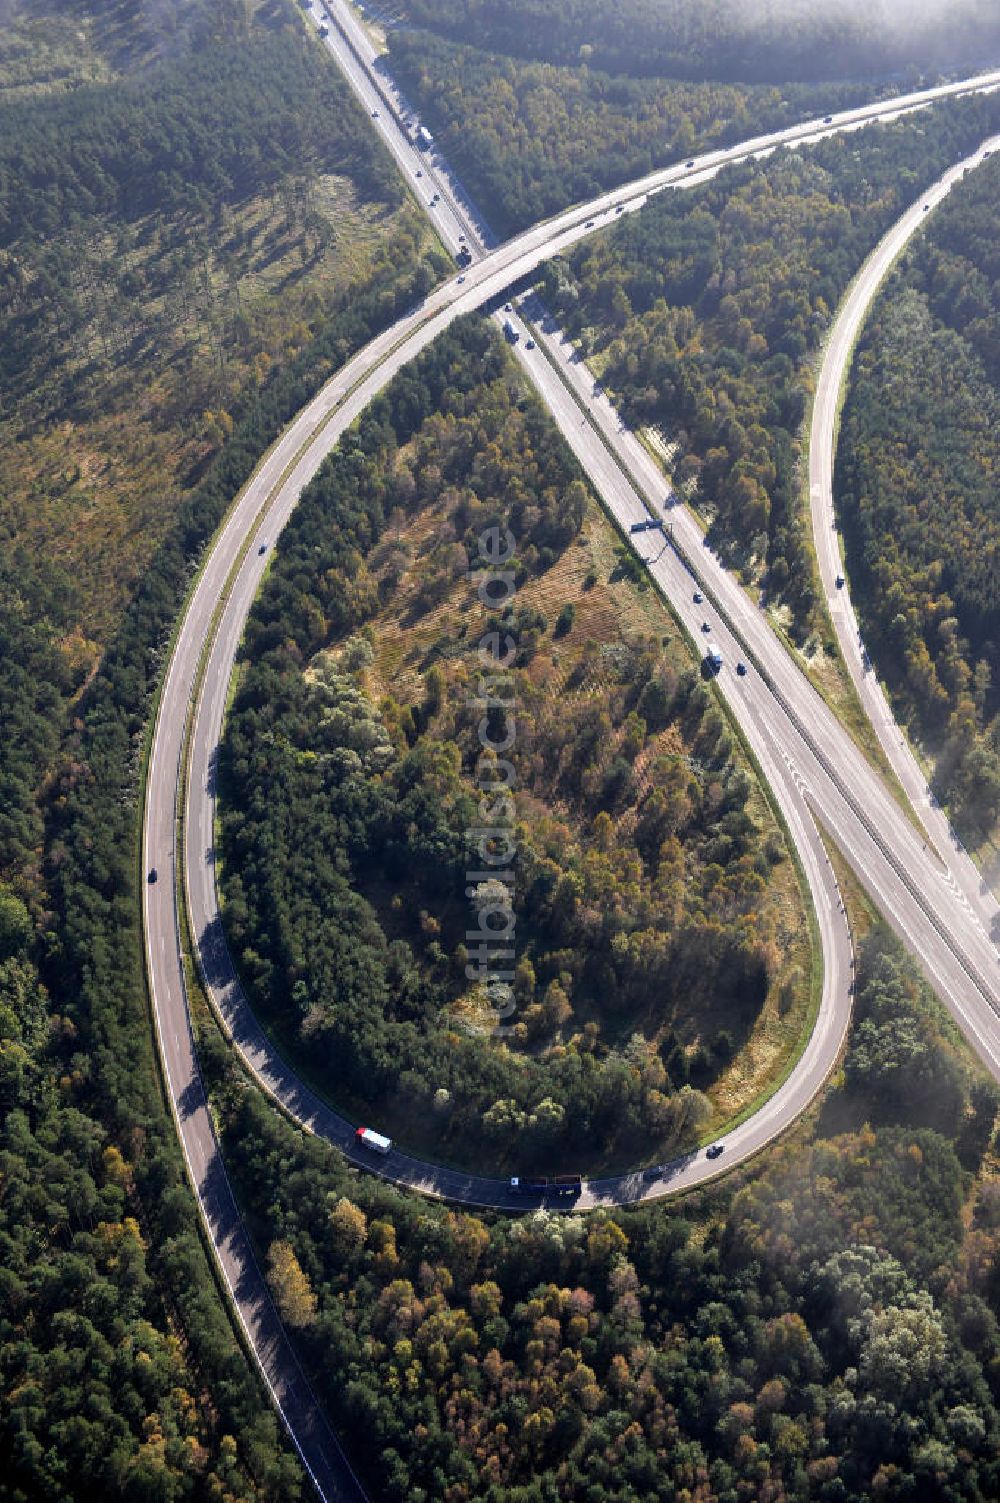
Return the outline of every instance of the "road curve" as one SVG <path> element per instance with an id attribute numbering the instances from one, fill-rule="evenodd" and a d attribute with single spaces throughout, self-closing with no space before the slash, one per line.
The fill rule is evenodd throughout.
<path id="1" fill-rule="evenodd" d="M 226 1032 L 255 1080 L 300 1125 L 341 1149 L 349 1160 L 411 1189 L 475 1206 L 524 1211 L 525 1200 L 511 1194 L 508 1181 L 436 1166 L 395 1149 L 386 1157 L 374 1157 L 354 1144 L 355 1125 L 321 1101 L 285 1061 L 260 1026 L 244 994 L 226 944 L 219 909 L 213 836 L 216 812 L 216 764 L 231 676 L 244 628 L 268 560 L 258 544 L 244 553 L 206 659 L 202 689 L 193 714 L 186 784 L 184 870 L 190 924 L 204 985 Z M 713 1163 L 697 1152 L 652 1170 L 589 1181 L 571 1207 L 576 1210 L 654 1199 L 701 1183 L 755 1153 L 800 1114 L 829 1074 L 840 1048 L 850 1015 L 851 944 L 836 885 L 794 777 L 766 741 L 755 748 L 778 797 L 802 855 L 820 925 L 826 963 L 818 1023 L 795 1070 L 763 1108 L 726 1137 L 725 1164 Z M 576 408 L 557 382 L 542 393 L 616 518 L 624 505 L 630 520 L 646 514 L 625 476 L 598 443 L 598 465 Z M 366 382 L 363 392 L 341 409 L 274 491 L 264 530 L 270 540 L 284 524 L 308 479 L 370 396 Z M 678 568 L 657 581 L 678 602 L 688 594 L 688 575 L 672 555 Z M 387 364 L 407 358 L 405 350 Z M 376 379 L 387 382 L 382 368 Z"/>
<path id="2" fill-rule="evenodd" d="M 731 633 L 729 650 L 756 670 L 744 678 L 732 674 L 729 656 L 717 683 L 725 694 L 731 687 L 752 701 L 739 716 L 749 738 L 755 716 L 761 716 L 781 758 L 789 764 L 809 801 L 888 920 L 919 959 L 926 974 L 993 1075 L 1000 1079 L 1000 970 L 997 951 L 981 915 L 972 908 L 922 842 L 895 801 L 826 704 L 772 632 L 763 613 L 705 545 L 703 534 L 691 513 L 672 496 L 656 463 L 620 418 L 568 339 L 543 324 L 534 334 L 561 382 L 571 387 L 588 421 L 577 428 L 594 432 L 605 451 L 613 453 L 651 512 L 661 515 L 688 570 L 690 595 L 677 610 L 694 635 L 701 620 L 709 619 L 715 639 L 721 639 L 720 619 Z M 627 528 L 644 513 L 622 510 L 618 522 Z M 662 545 L 649 564 L 655 577 L 666 559 Z M 695 586 L 710 602 L 693 611 Z"/>
<path id="3" fill-rule="evenodd" d="M 228 632 L 230 663 L 264 563 L 252 545 L 227 594 L 229 575 L 247 540 L 273 539 L 306 482 L 347 425 L 398 369 L 427 345 L 454 317 L 498 296 L 505 288 L 578 239 L 620 202 L 632 210 L 660 187 L 696 181 L 721 165 L 788 141 L 825 133 L 820 123 L 699 159 L 694 171 L 673 167 L 573 210 L 511 241 L 430 295 L 423 305 L 376 339 L 322 388 L 274 445 L 235 504 L 211 548 L 182 619 L 164 682 L 150 753 L 143 827 L 144 868 L 158 867 L 161 880 L 144 885 L 143 908 L 149 986 L 163 1071 L 187 1167 L 220 1269 L 248 1341 L 283 1420 L 321 1497 L 329 1499 L 362 1499 L 362 1491 L 309 1390 L 271 1301 L 229 1185 L 202 1085 L 187 1011 L 176 907 L 180 875 L 174 841 L 185 721 L 198 678 L 198 665 L 220 601 L 225 601 L 218 641 Z M 761 758 L 777 789 L 795 783 L 837 828 L 838 798 L 811 785 L 819 780 L 804 755 L 805 775 L 777 741 Z M 846 128 L 944 96 L 1000 85 L 1000 72 L 922 95 L 837 118 L 833 128 Z M 675 1166 L 629 1188 L 628 1197 L 665 1194 L 706 1174 L 707 1166 L 698 1160 Z M 939 986 L 962 986 L 963 962 L 948 958 L 927 967 Z M 196 938 L 206 941 L 202 961 L 210 978 L 221 958 L 211 924 L 196 925 Z M 202 856 L 211 850 L 211 825 L 189 810 L 188 840 L 201 841 Z M 805 1056 L 814 1072 L 817 1058 L 835 1053 L 836 1023 L 827 1038 L 814 1037 Z M 911 941 L 932 949 L 940 933 L 934 924 L 917 913 Z M 192 763 L 190 784 L 213 794 L 213 768 Z M 859 865 L 869 856 L 863 824 L 846 848 Z M 221 680 L 209 661 L 201 704 L 210 704 Z M 830 993 L 847 991 L 843 960 L 827 974 Z M 759 1126 L 765 1141 L 780 1129 L 773 1115 L 777 1095 Z M 613 1198 L 600 1183 L 587 1188 L 597 1204 Z M 446 1193 L 434 1181 L 439 1171 L 422 1166 L 432 1193 Z M 822 874 L 828 905 L 835 901 L 829 877 Z M 755 650 L 766 658 L 775 648 L 757 640 Z M 781 1091 L 806 1080 L 800 1068 Z M 975 1034 L 978 1018 L 972 1015 L 964 1024 Z M 959 946 L 965 937 L 958 923 Z"/>
<path id="4" fill-rule="evenodd" d="M 892 265 L 932 211 L 969 172 L 1000 147 L 1000 135 L 985 141 L 975 152 L 948 170 L 933 186 L 922 194 L 881 240 L 864 265 L 841 306 L 829 334 L 816 387 L 809 442 L 809 476 L 811 520 L 823 590 L 842 654 L 861 702 L 889 762 L 943 862 L 949 879 L 991 932 L 996 932 L 1000 908 L 951 826 L 946 814 L 935 799 L 865 653 L 863 637 L 852 605 L 842 563 L 834 509 L 833 482 L 839 401 L 851 365 L 856 341 L 873 302 Z"/>

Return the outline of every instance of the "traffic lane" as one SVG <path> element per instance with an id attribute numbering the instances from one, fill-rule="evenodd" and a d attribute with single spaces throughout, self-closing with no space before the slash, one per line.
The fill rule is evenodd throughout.
<path id="1" fill-rule="evenodd" d="M 991 1040 L 991 1022 L 988 1010 L 966 1006 L 959 978 L 968 989 L 969 977 L 941 952 L 940 935 L 934 931 L 925 914 L 912 903 L 912 896 L 900 882 L 898 873 L 889 874 L 891 868 L 883 861 L 880 865 L 879 895 L 894 915 L 905 891 L 907 900 L 903 909 L 908 917 L 898 926 L 905 937 L 914 938 L 926 948 L 927 968 L 945 990 L 954 1011 L 970 1027 L 982 1035 L 980 1053 L 995 1071 L 995 1053 Z M 805 682 L 776 642 L 768 627 L 762 628 L 758 612 L 751 606 L 730 576 L 719 569 L 720 580 L 725 580 L 731 614 L 751 623 L 755 635 L 766 630 L 766 638 L 755 644 L 770 669 L 775 659 L 789 668 L 796 681 Z M 605 488 L 608 484 L 606 463 L 598 448 L 589 445 L 580 451 L 580 455 L 600 485 Z M 926 863 L 918 862 L 914 868 L 913 858 L 916 853 L 916 839 L 908 822 L 903 819 L 895 805 L 886 798 L 883 802 L 883 815 L 888 809 L 896 823 L 903 826 L 905 834 L 913 840 L 908 871 L 912 879 L 915 869 L 922 877 Z M 865 762 L 860 761 L 861 779 L 857 786 L 866 790 L 866 799 L 877 801 L 881 788 Z M 619 508 L 619 518 L 626 529 L 639 516 L 648 514 L 634 496 Z M 729 643 L 729 651 L 741 653 L 742 649 L 720 622 L 714 624 L 713 635 L 722 635 Z M 974 953 L 976 940 L 984 936 L 980 925 L 971 937 L 958 914 L 957 921 L 966 930 L 962 941 L 968 949 L 971 939 Z M 551 383 L 546 389 L 546 398 L 564 410 L 568 410 L 560 394 Z M 816 712 L 815 701 L 819 698 L 810 688 L 807 703 L 799 707 L 800 714 L 807 716 Z M 786 738 L 784 749 L 788 755 L 796 755 L 798 737 L 793 734 Z M 689 523 L 689 533 L 695 531 L 693 521 L 678 508 L 677 523 Z M 828 819 L 828 827 L 835 832 L 843 821 L 843 806 L 837 818 Z M 816 764 L 813 769 L 813 777 L 825 783 L 829 775 Z M 686 621 L 687 627 L 697 629 L 697 622 L 688 611 Z M 693 553 L 697 543 L 696 537 L 689 537 L 689 552 Z M 552 381 L 562 386 L 561 380 L 553 373 Z M 860 865 L 864 866 L 866 860 L 856 853 Z M 984 973 L 980 978 L 990 982 L 989 973 Z M 937 901 L 939 894 L 932 894 L 931 901 Z M 647 465 L 652 463 L 642 450 Z M 662 477 L 657 475 L 659 485 L 663 484 Z M 819 701 L 824 712 L 829 716 L 825 706 Z M 768 693 L 768 705 L 774 705 Z M 980 954 L 980 969 L 982 973 L 982 958 Z"/>
<path id="2" fill-rule="evenodd" d="M 838 313 L 827 346 L 816 389 L 809 453 L 811 517 L 824 590 L 843 656 L 858 693 L 889 760 L 950 874 L 974 907 L 982 899 L 984 921 L 991 929 L 999 911 L 972 860 L 962 849 L 957 859 L 953 851 L 953 833 L 944 813 L 931 796 L 926 779 L 900 729 L 875 674 L 866 665 L 861 636 L 846 582 L 839 589 L 836 581 L 843 576 L 833 502 L 834 443 L 840 394 L 850 363 L 856 338 L 889 268 L 909 240 L 925 221 L 927 209 L 940 203 L 963 178 L 1000 146 L 1000 136 L 985 141 L 976 151 L 949 169 L 932 188 L 920 196 L 877 247 Z"/>
<path id="3" fill-rule="evenodd" d="M 194 933 L 200 937 L 202 965 L 219 1006 L 248 1065 L 272 1094 L 308 1128 L 347 1150 L 354 1161 L 365 1165 L 365 1154 L 353 1150 L 353 1127 L 316 1097 L 276 1053 L 245 1001 L 220 929 L 214 883 L 214 856 L 199 836 L 195 848 L 188 853 L 193 879 L 190 888 Z M 228 669 L 238 647 L 243 618 L 253 601 L 262 567 L 258 553 L 248 550 L 212 653 L 205 679 L 206 691 L 198 708 L 189 794 L 187 829 L 204 831 L 206 822 L 195 815 L 190 798 L 215 800 L 215 783 L 210 764 L 220 731 L 225 704 Z M 449 1198 L 460 1195 L 481 1204 L 521 1206 L 501 1183 L 455 1175 L 401 1155 L 394 1163 L 375 1167 L 411 1185 L 422 1185 Z M 302 477 L 293 473 L 285 487 L 288 504 L 293 504 Z M 631 1194 L 633 1180 L 628 1176 L 612 1194 Z M 633 504 L 635 516 L 646 514 L 637 499 Z M 311 471 L 315 461 L 304 457 L 301 463 Z M 280 504 L 273 521 L 280 521 Z M 695 1178 L 707 1171 L 695 1170 Z"/>
<path id="4" fill-rule="evenodd" d="M 798 701 L 798 712 L 821 725 L 823 734 L 856 779 L 871 777 L 871 771 L 853 742 L 787 654 L 775 642 L 770 628 L 735 580 L 706 547 L 703 535 L 685 507 L 668 507 L 672 527 L 690 557 L 698 559 L 701 582 L 724 601 L 725 608 L 774 677 L 781 681 L 783 692 Z M 604 393 L 591 384 L 593 377 L 551 321 L 543 326 L 546 347 L 558 358 L 563 375 L 575 386 L 579 399 L 587 401 L 592 418 L 599 424 L 608 443 L 621 453 L 649 499 L 662 495 L 667 484 L 648 452 L 626 428 Z M 896 818 L 898 839 L 909 841 L 915 853 L 918 838 L 908 820 L 898 820 L 899 810 L 879 779 L 870 795 L 880 801 L 884 816 Z M 976 916 L 982 936 L 991 937 L 995 911 L 991 896 L 983 898 Z"/>
<path id="5" fill-rule="evenodd" d="M 188 1171 L 223 1276 L 239 1319 L 279 1412 L 294 1422 L 287 1426 L 306 1468 L 327 1500 L 361 1503 L 365 1496 L 316 1405 L 305 1403 L 306 1385 L 255 1259 L 222 1162 L 199 1071 L 179 972 L 170 987 L 171 1015 L 180 1026 L 159 1031 L 163 1070 Z M 173 910 L 162 902 L 148 904 L 148 932 L 157 940 L 169 932 L 172 953 L 176 954 Z"/>
<path id="6" fill-rule="evenodd" d="M 325 43 L 356 93 L 362 105 L 403 171 L 412 190 L 434 221 L 452 254 L 456 254 L 464 243 L 474 255 L 482 249 L 474 208 L 466 195 L 464 205 L 455 192 L 449 179 L 429 154 L 420 151 L 402 124 L 402 100 L 386 75 L 380 72 L 372 58 L 367 68 L 358 61 L 357 52 L 364 51 L 364 44 L 347 6 L 332 3 L 330 7 L 332 26 Z M 428 202 L 428 184 L 430 193 L 441 193 L 441 202 Z"/>

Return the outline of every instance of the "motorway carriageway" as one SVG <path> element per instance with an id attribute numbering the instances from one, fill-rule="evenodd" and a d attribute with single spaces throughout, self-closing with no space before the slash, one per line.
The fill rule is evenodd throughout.
<path id="1" fill-rule="evenodd" d="M 164 684 L 150 758 L 144 826 L 144 865 L 158 865 L 164 880 L 144 886 L 144 913 L 150 986 L 164 1072 L 187 1165 L 223 1278 L 276 1404 L 322 1497 L 359 1497 L 359 1489 L 302 1376 L 270 1299 L 226 1177 L 199 1073 L 187 1011 L 175 898 L 180 875 L 174 845 L 176 801 L 182 770 L 183 727 L 217 608 L 222 602 L 217 641 L 229 640 L 231 661 L 266 560 L 254 545 L 273 541 L 303 487 L 345 429 L 392 376 L 458 314 L 495 299 L 549 256 L 583 236 L 602 214 L 610 216 L 618 202 L 635 209 L 655 187 L 692 180 L 722 164 L 702 158 L 693 170 L 670 168 L 525 233 L 431 294 L 421 307 L 362 351 L 304 408 L 267 455 L 236 503 L 206 558 L 183 619 Z M 701 1160 L 673 1167 L 648 1184 L 624 1176 L 617 1191 L 594 1185 L 595 1203 L 663 1193 L 713 1172 Z M 787 131 L 714 156 L 733 161 L 791 139 L 806 140 L 824 128 L 800 127 L 793 138 Z M 764 765 L 778 786 L 803 783 L 803 775 L 780 746 Z M 224 679 L 214 652 L 205 665 L 203 705 L 210 705 Z M 190 788 L 215 796 L 211 752 L 206 766 L 192 765 Z M 212 825 L 188 819 L 188 835 L 210 860 Z M 930 93 L 912 108 L 946 92 L 966 92 L 1000 83 L 999 74 Z M 218 964 L 210 925 L 195 930 L 208 939 L 204 963 L 210 975 Z M 867 856 L 864 820 L 849 849 L 855 858 Z M 845 973 L 836 974 L 827 956 L 829 989 L 846 992 Z M 658 581 L 670 588 L 666 556 L 653 565 Z M 420 1187 L 439 1194 L 434 1166 L 422 1166 L 428 1182 Z M 902 109 L 900 100 L 872 108 L 872 116 Z M 193 917 L 198 864 L 196 859 L 189 896 Z M 916 926 L 911 936 L 919 949 L 928 936 Z M 828 887 L 825 905 L 833 906 L 836 892 Z M 736 1143 L 722 1161 L 734 1162 Z M 769 632 L 765 658 L 775 649 Z"/>

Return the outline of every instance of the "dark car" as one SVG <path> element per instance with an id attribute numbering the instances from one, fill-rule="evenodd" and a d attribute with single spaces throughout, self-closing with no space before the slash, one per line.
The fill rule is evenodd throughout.
<path id="1" fill-rule="evenodd" d="M 594 227 L 594 220 L 588 220 L 585 227 L 590 228 Z"/>
<path id="2" fill-rule="evenodd" d="M 415 174 L 417 178 L 423 178 L 423 173 L 422 169 L 417 169 L 416 174 Z"/>
<path id="3" fill-rule="evenodd" d="M 694 159 L 686 161 L 685 168 L 690 169 L 695 165 Z"/>
<path id="4" fill-rule="evenodd" d="M 694 603 L 702 603 L 704 597 L 700 590 L 695 590 L 693 595 L 693 599 Z"/>
<path id="5" fill-rule="evenodd" d="M 725 1147 L 721 1144 L 714 1144 L 707 1149 L 706 1153 L 706 1157 L 711 1160 L 716 1159 L 722 1155 Z"/>
<path id="6" fill-rule="evenodd" d="M 258 549 L 258 555 L 265 555 L 267 547 L 266 543 L 262 543 Z"/>
<path id="7" fill-rule="evenodd" d="M 529 338 L 526 342 L 525 348 L 528 350 L 532 350 L 536 347 L 534 339 Z"/>
<path id="8" fill-rule="evenodd" d="M 158 870 L 154 867 L 150 869 L 147 881 L 151 884 L 157 883 L 158 878 Z"/>
<path id="9" fill-rule="evenodd" d="M 703 621 L 701 627 L 702 633 L 709 633 L 711 629 L 710 623 L 707 621 Z"/>
<path id="10" fill-rule="evenodd" d="M 822 122 L 828 124 L 832 123 L 833 118 L 831 114 L 823 118 L 825 120 Z"/>
<path id="11" fill-rule="evenodd" d="M 738 676 L 746 676 L 747 672 L 747 668 L 745 662 L 739 661 L 736 666 L 736 671 Z"/>
<path id="12" fill-rule="evenodd" d="M 835 582 L 837 590 L 843 588 L 845 582 L 843 574 L 837 574 Z"/>

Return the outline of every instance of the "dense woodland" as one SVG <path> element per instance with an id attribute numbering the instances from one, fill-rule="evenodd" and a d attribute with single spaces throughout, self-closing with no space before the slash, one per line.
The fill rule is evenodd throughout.
<path id="1" fill-rule="evenodd" d="M 68 780 L 88 791 L 69 797 L 58 842 L 43 856 L 44 823 L 37 788 L 58 763 L 63 697 L 74 687 L 58 636 L 78 606 L 71 583 L 20 555 L 0 576 L 0 1009 L 0 1252 L 3 1310 L 0 1320 L 0 1497 L 13 1500 L 47 1497 L 269 1499 L 298 1496 L 298 1469 L 286 1459 L 274 1424 L 247 1370 L 212 1282 L 155 1072 L 137 946 L 132 842 L 136 789 L 123 810 L 121 789 L 134 781 L 126 699 L 94 690 L 103 726 L 85 738 Z M 46 888 L 53 861 L 61 875 Z"/>
<path id="2" fill-rule="evenodd" d="M 811 388 L 811 362 L 842 294 L 867 252 L 925 184 L 995 127 L 997 105 L 979 101 L 844 137 L 728 169 L 711 183 L 687 193 L 662 192 L 643 212 L 590 239 L 544 270 L 542 285 L 547 304 L 580 343 L 633 426 L 653 425 L 675 449 L 675 474 L 707 516 L 710 537 L 732 564 L 743 568 L 791 611 L 791 628 L 804 639 L 815 619 L 815 582 L 798 491 L 799 432 Z"/>
<path id="3" fill-rule="evenodd" d="M 852 582 L 873 659 L 895 693 L 902 713 L 937 756 L 936 790 L 949 801 L 964 832 L 976 841 L 989 835 L 1000 816 L 1000 493 L 1000 267 L 995 232 L 1000 193 L 1000 173 L 992 160 L 974 172 L 934 215 L 873 310 L 854 368 L 841 434 L 835 481 Z"/>
<path id="4" fill-rule="evenodd" d="M 237 1345 L 210 1272 L 156 1069 L 141 957 L 137 857 L 141 753 L 169 632 L 203 545 L 267 444 L 303 404 L 331 359 L 367 340 L 412 300 L 413 287 L 378 288 L 336 318 L 290 371 L 274 374 L 168 532 L 82 700 L 63 747 L 57 694 L 72 690 L 61 632 L 80 604 L 74 588 L 57 570 L 37 575 L 24 558 L 2 598 L 4 722 L 25 730 L 25 741 L 3 738 L 0 780 L 5 796 L 0 898 L 0 1056 L 2 1060 L 3 1266 L 7 1307 L 0 1329 L 0 1368 L 5 1394 L 0 1445 L 11 1460 L 0 1483 L 0 1497 L 298 1498 L 299 1473 Z M 82 1382 L 95 1396 L 90 1417 L 80 1414 Z"/>
<path id="5" fill-rule="evenodd" d="M 287 6 L 96 0 L 55 6 L 9 0 L 0 48 L 3 423 L 0 624 L 0 1499 L 290 1500 L 309 1495 L 299 1469 L 237 1342 L 211 1274 L 157 1075 L 141 966 L 136 859 L 142 749 L 171 627 L 203 546 L 260 453 L 328 372 L 429 288 L 442 266 L 394 207 L 396 189 L 335 86 L 286 35 L 291 62 L 260 29 L 294 26 Z M 752 1187 L 695 1202 L 685 1214 L 487 1224 L 386 1190 L 293 1132 L 254 1096 L 210 1037 L 204 1049 L 235 1170 L 279 1302 L 378 1497 L 406 1499 L 720 1498 L 996 1497 L 1000 1202 L 994 1181 L 971 1187 L 992 1130 L 995 1096 L 972 1079 L 907 964 L 880 940 L 861 970 L 859 1034 L 817 1140 L 777 1151 Z M 699 764 L 652 808 L 646 851 L 672 822 L 695 855 L 692 919 L 734 947 L 732 978 L 760 976 L 759 931 L 746 922 L 758 879 L 788 871 L 779 844 L 761 845 L 732 753 L 699 685 L 657 675 L 641 715 L 625 660 L 601 667 L 616 720 L 613 767 L 566 768 L 612 822 L 627 814 L 640 720 L 691 736 Z M 524 536 L 526 580 L 539 580 L 572 547 L 578 478 L 538 440 L 537 417 L 510 398 L 496 352 L 485 348 L 469 399 L 488 375 L 507 438 L 536 468 L 509 473 L 510 451 L 484 451 Z M 421 857 L 449 857 L 451 833 L 423 779 L 436 730 L 432 664 L 421 697 L 403 705 L 388 738 Z M 302 707 L 367 755 L 380 744 L 366 700 L 337 656 L 312 667 Z M 726 1045 L 714 1032 L 704 1048 L 662 1038 L 640 1092 L 619 1095 L 641 1120 L 660 1081 L 719 1070 Z M 388 478 L 368 468 L 403 420 L 382 403 L 351 473 L 364 481 L 351 523 L 376 515 Z M 291 633 L 325 638 L 328 624 L 309 616 L 314 558 L 300 558 L 297 577 L 281 577 Z M 116 141 L 126 130 L 163 172 L 170 213 L 148 203 Z M 291 327 L 264 315 L 245 274 L 275 264 Z M 524 651 L 573 641 L 573 616 L 517 623 Z M 322 587 L 346 614 L 365 609 L 361 556 Z M 576 1001 L 559 974 L 540 1001 L 548 1045 Z M 66 553 L 63 534 L 88 527 L 111 497 L 125 520 Z M 406 1005 L 436 978 L 428 923 Z M 425 611 L 456 563 L 430 549 Z M 411 384 L 407 422 L 418 433 L 435 404 Z M 444 416 L 474 451 L 471 415 L 462 402 Z M 271 162 L 290 167 L 305 144 L 310 171 L 274 174 Z M 447 794 L 455 786 L 447 755 L 432 770 Z M 331 217 L 330 176 L 349 184 Z M 372 244 L 337 238 L 365 221 Z M 64 169 L 63 152 L 80 168 L 86 195 Z M 381 211 L 396 243 L 378 251 Z M 9 190 L 31 162 L 31 193 Z M 366 638 L 350 625 L 362 669 Z"/>
<path id="6" fill-rule="evenodd" d="M 302 1475 L 236 1339 L 209 1266 L 158 1077 L 143 977 L 138 919 L 137 841 L 142 746 L 169 633 L 201 548 L 258 456 L 329 371 L 424 292 L 435 276 L 415 237 L 402 237 L 401 258 L 355 257 L 367 285 L 332 291 L 322 317 L 287 342 L 275 340 L 252 381 L 227 372 L 225 419 L 161 495 L 154 522 L 134 508 L 129 533 L 146 564 L 136 585 L 124 570 L 101 592 L 57 562 L 60 546 L 38 547 L 23 519 L 53 500 L 64 531 L 74 526 L 68 453 L 86 446 L 90 468 L 103 443 L 117 462 L 87 494 L 88 521 L 121 476 L 138 488 L 140 441 L 114 410 L 123 383 L 147 401 L 155 378 L 155 339 L 145 338 L 145 362 L 133 358 L 139 335 L 82 364 L 83 384 L 48 379 L 70 350 L 62 288 L 37 286 L 59 236 L 37 241 L 25 235 L 4 251 L 4 446 L 0 492 L 5 540 L 0 578 L 0 1055 L 0 1307 L 0 1498 L 297 1499 Z M 187 72 L 158 60 L 158 52 L 215 47 L 220 23 L 195 1 L 176 9 L 177 28 L 157 24 L 153 7 L 132 7 L 131 24 L 111 5 L 76 11 L 82 50 L 99 78 L 134 60 L 157 107 L 162 151 L 192 148 L 211 96 L 234 72 L 216 54 Z M 115 85 L 102 96 L 81 90 L 80 147 L 107 172 L 129 169 L 107 127 L 141 132 L 141 94 Z M 31 74 L 27 50 L 19 63 L 18 134 L 2 131 L 3 152 L 35 151 L 54 113 L 72 136 L 71 94 L 53 106 L 45 62 Z M 131 260 L 128 206 L 107 182 L 103 213 L 72 232 L 111 239 L 123 264 Z M 362 133 L 348 121 L 332 143 L 376 200 L 386 186 L 381 156 L 365 158 Z M 256 35 L 247 40 L 247 85 L 269 132 L 278 118 L 262 59 L 273 44 Z M 189 202 L 159 224 L 165 241 L 185 228 L 212 246 L 211 221 Z M 54 497 L 32 469 L 35 442 L 64 450 Z M 16 6 L 0 67 L 6 84 L 19 30 L 41 7 Z M 311 77 L 293 37 L 291 75 L 273 54 L 276 88 Z M 115 628 L 97 669 L 94 642 L 81 650 L 81 629 Z M 219 206 L 209 139 L 199 147 Z M 46 374 L 36 385 L 24 375 L 29 366 Z M 244 118 L 244 148 L 253 138 L 252 120 Z M 65 197 L 59 212 L 83 212 Z M 197 156 L 183 170 L 196 182 Z"/>
<path id="7" fill-rule="evenodd" d="M 622 75 L 749 81 L 819 80 L 881 76 L 960 65 L 979 68 L 1000 58 L 1000 17 L 976 0 L 929 0 L 918 6 L 902 0 L 836 0 L 821 6 L 806 0 L 628 0 L 402 0 L 398 8 L 413 23 L 457 40 L 511 55 L 561 64 L 584 64 Z"/>
<path id="8" fill-rule="evenodd" d="M 229 1158 L 281 1307 L 374 1495 L 389 1503 L 482 1500 L 486 1503 L 659 1503 L 664 1498 L 736 1503 L 764 1498 L 850 1503 L 877 1498 L 988 1502 L 999 1490 L 1000 1180 L 977 1174 L 993 1133 L 998 1091 L 967 1072 L 939 1010 L 890 937 L 878 931 L 865 945 L 858 974 L 857 1019 L 841 1085 L 830 1092 L 818 1120 L 716 1190 L 650 1209 L 582 1217 L 541 1211 L 518 1220 L 474 1216 L 417 1201 L 345 1168 L 341 1156 L 294 1131 L 249 1088 L 218 1041 L 205 1047 Z"/>
<path id="9" fill-rule="evenodd" d="M 786 932 L 779 933 L 767 879 L 788 857 L 775 825 L 764 839 L 747 806 L 752 780 L 734 758 L 729 731 L 685 652 L 666 657 L 661 636 L 614 626 L 596 579 L 572 579 L 589 495 L 566 448 L 519 380 L 496 333 L 472 320 L 444 335 L 388 389 L 325 465 L 292 518 L 248 628 L 246 656 L 221 758 L 225 914 L 231 942 L 253 996 L 335 1099 L 404 1134 L 415 1121 L 429 1144 L 470 1161 L 538 1162 L 557 1169 L 568 1155 L 653 1157 L 696 1134 L 712 1111 L 699 1093 L 730 1061 L 772 992 L 801 1005 L 810 956 L 790 953 L 805 921 L 793 883 Z M 490 631 L 515 644 L 507 695 L 515 710 L 488 709 L 495 740 L 512 735 L 516 790 L 510 804 L 495 790 L 485 803 L 516 838 L 514 1002 L 503 1038 L 492 1037 L 488 982 L 470 984 L 468 872 L 484 863 L 470 853 L 468 832 L 483 824 L 478 643 Z M 516 538 L 517 595 L 505 608 L 485 609 L 476 600 L 477 538 L 494 526 Z M 493 885 L 481 873 L 471 898 L 477 908 L 493 902 Z"/>
<path id="10" fill-rule="evenodd" d="M 497 233 L 513 233 L 570 204 L 690 155 L 869 99 L 869 87 L 838 85 L 819 90 L 792 83 L 781 88 L 612 76 L 587 66 L 573 68 L 511 58 L 453 44 L 430 33 L 404 30 L 390 32 L 390 64 Z"/>

